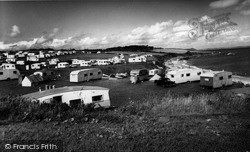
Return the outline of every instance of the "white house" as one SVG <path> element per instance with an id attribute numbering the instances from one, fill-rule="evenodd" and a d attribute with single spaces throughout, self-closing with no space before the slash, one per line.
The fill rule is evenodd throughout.
<path id="1" fill-rule="evenodd" d="M 22 83 L 21 83 L 23 87 L 30 87 L 34 85 L 36 85 L 42 82 L 43 80 L 42 76 L 41 76 L 39 74 L 35 75 L 25 76 L 25 77 L 22 81 Z"/>
<path id="2" fill-rule="evenodd" d="M 102 77 L 102 71 L 100 69 L 96 68 L 91 68 L 89 69 L 85 69 L 73 71 L 70 74 L 70 82 L 79 82 L 93 80 L 97 79 L 101 79 Z"/>
<path id="3" fill-rule="evenodd" d="M 2 67 L 4 69 L 16 69 L 16 68 L 15 64 L 7 63 L 3 63 L 0 67 Z"/>
<path id="4" fill-rule="evenodd" d="M 31 65 L 31 69 L 36 69 L 34 70 L 41 69 L 41 64 L 39 63 L 34 63 L 32 64 Z"/>
<path id="5" fill-rule="evenodd" d="M 135 56 L 137 57 L 128 58 L 128 62 L 130 63 L 141 62 L 146 62 L 146 57 L 142 56 Z"/>
<path id="6" fill-rule="evenodd" d="M 48 103 L 65 103 L 73 107 L 76 106 L 80 105 L 95 104 L 96 108 L 100 107 L 109 108 L 111 105 L 109 95 L 109 90 L 110 89 L 101 87 L 93 86 L 68 86 L 64 87 L 45 90 L 28 94 L 24 95 L 23 97 L 31 100 L 32 101 L 38 101 L 41 103 L 45 102 Z"/>
<path id="7" fill-rule="evenodd" d="M 170 79 L 172 81 L 176 83 L 176 84 L 181 83 L 196 81 L 200 81 L 200 77 L 203 72 L 202 69 L 198 68 L 182 68 L 184 69 L 179 69 L 170 71 L 166 73 L 165 77 Z"/>
<path id="8" fill-rule="evenodd" d="M 60 62 L 59 64 L 58 62 L 57 68 L 68 68 L 69 67 L 69 63 L 67 62 Z"/>

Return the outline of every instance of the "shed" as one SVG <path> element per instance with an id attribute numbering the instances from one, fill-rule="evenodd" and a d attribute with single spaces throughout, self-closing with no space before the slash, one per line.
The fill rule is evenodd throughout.
<path id="1" fill-rule="evenodd" d="M 36 75 L 25 76 L 23 80 L 22 81 L 22 86 L 25 87 L 30 87 L 34 85 L 36 85 L 42 82 L 43 80 L 43 79 L 41 75 L 38 74 Z"/>

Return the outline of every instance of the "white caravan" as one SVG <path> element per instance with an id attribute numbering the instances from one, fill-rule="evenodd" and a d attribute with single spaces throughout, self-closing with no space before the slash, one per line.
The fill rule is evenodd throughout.
<path id="1" fill-rule="evenodd" d="M 196 81 L 200 81 L 200 76 L 202 73 L 202 69 L 196 68 L 191 68 L 193 69 L 187 68 L 183 68 L 185 69 L 179 69 L 167 72 L 166 76 L 165 77 L 170 79 L 170 81 L 172 81 L 176 83 L 176 84 L 181 83 Z"/>
<path id="2" fill-rule="evenodd" d="M 70 74 L 70 82 L 79 82 L 93 80 L 97 79 L 101 79 L 102 77 L 102 71 L 100 69 L 96 68 L 91 68 L 89 69 L 85 69 L 73 71 Z"/>

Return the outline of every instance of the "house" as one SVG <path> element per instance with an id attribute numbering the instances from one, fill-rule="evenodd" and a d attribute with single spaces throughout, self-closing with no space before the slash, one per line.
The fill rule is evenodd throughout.
<path id="1" fill-rule="evenodd" d="M 85 69 L 73 71 L 70 74 L 70 82 L 77 82 L 88 81 L 97 79 L 101 79 L 102 77 L 102 71 L 100 69 L 96 68 L 91 68 L 89 69 Z"/>
<path id="2" fill-rule="evenodd" d="M 128 62 L 130 63 L 141 62 L 146 62 L 146 57 L 144 56 L 136 56 L 134 57 L 130 58 L 132 57 L 128 58 Z"/>
<path id="3" fill-rule="evenodd" d="M 22 83 L 21 83 L 23 87 L 29 87 L 40 84 L 40 83 L 44 81 L 43 80 L 42 76 L 41 76 L 39 74 L 35 75 L 25 76 L 23 80 L 22 79 Z"/>
<path id="4" fill-rule="evenodd" d="M 231 85 L 233 84 L 232 77 L 232 72 L 222 71 L 207 71 L 203 73 L 200 76 L 200 85 L 205 87 L 218 88 L 226 86 Z"/>
<path id="5" fill-rule="evenodd" d="M 203 72 L 202 69 L 198 68 L 182 68 L 184 69 L 180 69 L 169 71 L 166 73 L 165 77 L 170 79 L 170 81 L 172 81 L 176 83 L 176 84 L 181 83 L 196 81 L 200 81 L 200 76 L 202 73 Z"/>
<path id="6" fill-rule="evenodd" d="M 35 69 L 36 70 L 41 69 L 41 64 L 39 63 L 35 63 L 31 64 L 31 69 Z"/>
<path id="7" fill-rule="evenodd" d="M 96 59 L 96 64 L 99 65 L 110 65 L 111 64 L 110 60 L 106 59 L 98 59 L 97 61 Z"/>
<path id="8" fill-rule="evenodd" d="M 5 80 L 18 79 L 19 75 L 20 75 L 20 71 L 16 69 L 8 69 L 0 68 L 0 80 Z"/>
<path id="9" fill-rule="evenodd" d="M 69 67 L 69 63 L 67 62 L 60 62 L 59 64 L 58 62 L 57 68 L 68 68 Z"/>
<path id="10" fill-rule="evenodd" d="M 160 69 L 152 69 L 150 70 L 149 71 L 149 76 L 154 76 L 156 74 L 161 75 L 162 74 L 162 70 Z"/>
<path id="11" fill-rule="evenodd" d="M 130 79 L 131 83 L 136 84 L 134 83 L 140 82 L 144 82 L 142 81 L 148 80 L 148 75 L 149 77 L 148 72 L 148 70 L 146 69 L 134 69 L 136 70 L 131 70 L 130 75 Z"/>
<path id="12" fill-rule="evenodd" d="M 15 64 L 7 63 L 3 63 L 0 67 L 2 67 L 4 69 L 16 69 L 16 68 Z"/>
<path id="13" fill-rule="evenodd" d="M 83 61 L 85 62 L 81 62 L 80 65 L 81 66 L 91 66 L 91 61 Z"/>
<path id="14" fill-rule="evenodd" d="M 28 94 L 21 96 L 23 97 L 31 100 L 32 101 L 39 101 L 39 103 L 65 103 L 72 107 L 76 107 L 79 105 L 95 104 L 96 108 L 100 107 L 109 108 L 111 105 L 109 95 L 109 90 L 110 89 L 101 87 L 93 86 L 65 86 L 67 87 L 54 88 Z"/>

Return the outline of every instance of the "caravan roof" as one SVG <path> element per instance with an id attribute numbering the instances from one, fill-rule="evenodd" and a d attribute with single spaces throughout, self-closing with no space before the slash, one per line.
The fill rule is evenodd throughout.
<path id="1" fill-rule="evenodd" d="M 180 72 L 190 71 L 197 70 L 202 70 L 198 68 L 182 68 L 184 69 L 179 69 L 167 72 L 169 73 L 167 74 L 176 74 Z"/>
<path id="2" fill-rule="evenodd" d="M 224 72 L 228 72 L 226 71 L 207 71 L 203 73 L 202 72 L 201 76 L 206 77 L 213 77 L 217 74 Z"/>
<path id="3" fill-rule="evenodd" d="M 88 69 L 84 69 L 73 71 L 69 74 L 79 74 L 80 72 L 92 70 L 99 70 L 101 69 L 94 68 L 90 68 Z"/>
<path id="4" fill-rule="evenodd" d="M 35 99 L 39 98 L 55 94 L 63 93 L 68 92 L 78 91 L 85 90 L 110 90 L 107 88 L 95 86 L 64 86 L 66 87 L 54 88 L 56 89 L 45 90 L 40 92 L 36 92 L 24 95 L 23 96 L 23 97 L 28 98 L 37 98 Z"/>

